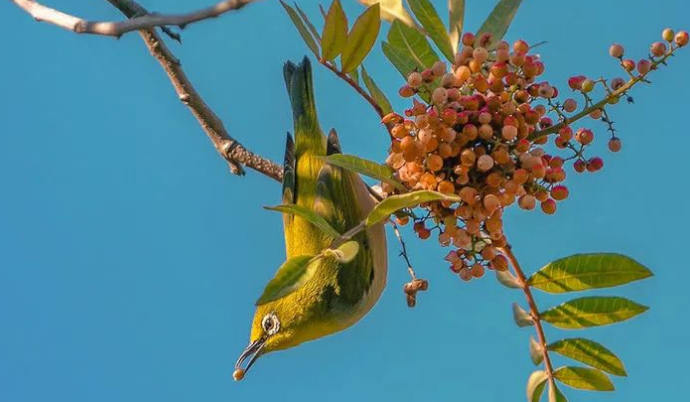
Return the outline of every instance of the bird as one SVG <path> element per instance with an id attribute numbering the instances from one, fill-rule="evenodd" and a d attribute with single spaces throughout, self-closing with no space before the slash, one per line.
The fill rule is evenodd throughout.
<path id="1" fill-rule="evenodd" d="M 237 361 L 233 374 L 234 380 L 241 380 L 259 357 L 271 352 L 283 350 L 345 330 L 355 324 L 370 311 L 379 299 L 386 285 L 387 269 L 387 254 L 385 228 L 380 223 L 353 236 L 350 242 L 355 242 L 356 253 L 349 262 L 324 254 L 335 238 L 300 216 L 284 213 L 283 220 L 287 261 L 278 270 L 266 289 L 281 278 L 291 277 L 292 272 L 308 272 L 295 284 L 279 289 L 278 296 L 267 302 L 259 299 L 251 325 L 250 342 Z M 342 152 L 336 130 L 331 130 L 327 137 L 322 130 L 317 117 L 310 59 L 306 57 L 300 63 L 286 62 L 283 71 L 294 119 L 294 142 L 289 132 L 286 141 L 282 187 L 282 203 L 303 207 L 323 218 L 339 233 L 343 233 L 360 223 L 377 204 L 367 185 L 358 174 L 325 162 L 324 157 Z"/>

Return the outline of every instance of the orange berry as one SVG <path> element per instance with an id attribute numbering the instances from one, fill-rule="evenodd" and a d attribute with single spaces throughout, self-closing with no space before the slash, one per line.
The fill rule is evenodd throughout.
<path id="1" fill-rule="evenodd" d="M 472 266 L 471 271 L 472 275 L 476 278 L 480 278 L 484 275 L 485 271 L 484 267 L 481 263 L 477 263 Z"/>
<path id="2" fill-rule="evenodd" d="M 491 213 L 501 207 L 501 203 L 499 197 L 493 194 L 489 194 L 484 197 L 483 202 L 484 207 Z"/>
<path id="3" fill-rule="evenodd" d="M 500 271 L 506 271 L 508 268 L 508 261 L 506 257 L 500 254 L 499 254 L 492 260 L 491 264 L 495 270 Z"/>
<path id="4" fill-rule="evenodd" d="M 689 36 L 687 32 L 683 31 L 679 31 L 675 36 L 674 40 L 677 45 L 682 47 L 683 46 L 687 45 L 689 40 Z"/>
<path id="5" fill-rule="evenodd" d="M 527 210 L 531 210 L 535 208 L 536 204 L 536 200 L 533 195 L 526 194 L 522 196 L 521 196 L 518 201 L 518 205 L 523 209 Z"/>
<path id="6" fill-rule="evenodd" d="M 483 155 L 478 158 L 477 163 L 477 167 L 479 171 L 484 172 L 485 172 L 493 168 L 494 164 L 494 162 L 493 158 L 489 155 Z"/>
<path id="7" fill-rule="evenodd" d="M 443 180 L 438 184 L 437 189 L 440 192 L 446 194 L 453 194 L 455 191 L 455 187 L 453 183 L 447 180 Z"/>
<path id="8" fill-rule="evenodd" d="M 620 151 L 622 147 L 621 140 L 618 138 L 611 138 L 608 143 L 608 147 L 611 152 L 618 152 Z"/>
<path id="9" fill-rule="evenodd" d="M 674 40 L 674 36 L 675 34 L 673 30 L 669 28 L 666 28 L 662 33 L 662 39 L 666 41 L 667 42 L 671 42 Z"/>
<path id="10" fill-rule="evenodd" d="M 543 212 L 550 215 L 555 213 L 557 207 L 556 202 L 552 199 L 548 199 L 542 202 L 541 203 L 541 208 Z"/>
<path id="11" fill-rule="evenodd" d="M 513 43 L 513 49 L 515 52 L 524 54 L 528 52 L 529 50 L 529 46 L 527 42 L 523 40 L 518 40 Z"/>

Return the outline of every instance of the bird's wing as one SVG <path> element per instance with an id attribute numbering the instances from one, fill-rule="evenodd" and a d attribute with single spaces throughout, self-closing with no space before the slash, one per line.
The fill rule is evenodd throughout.
<path id="1" fill-rule="evenodd" d="M 369 211 L 359 198 L 359 185 L 366 191 L 366 187 L 357 174 L 333 165 L 326 164 L 321 168 L 317 180 L 314 210 L 328 221 L 335 229 L 341 233 L 353 228 L 365 218 Z M 374 265 L 370 237 L 367 232 L 361 232 L 353 238 L 360 244 L 360 250 L 354 259 L 349 263 L 340 265 L 338 275 L 339 282 L 348 286 L 341 286 L 341 297 L 350 304 L 355 304 L 362 300 L 362 294 L 368 290 L 374 278 Z M 340 144 L 335 130 L 331 130 L 328 139 L 328 149 L 331 154 L 340 152 Z"/>

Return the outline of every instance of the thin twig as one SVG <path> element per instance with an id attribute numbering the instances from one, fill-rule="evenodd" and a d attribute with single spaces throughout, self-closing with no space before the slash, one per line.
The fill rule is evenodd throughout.
<path id="1" fill-rule="evenodd" d="M 44 6 L 33 0 L 10 0 L 29 14 L 36 20 L 49 23 L 80 34 L 89 34 L 118 37 L 126 33 L 143 29 L 150 29 L 155 27 L 176 26 L 183 28 L 189 24 L 216 17 L 228 12 L 238 10 L 247 4 L 259 0 L 228 0 L 219 2 L 213 6 L 185 14 L 171 15 L 148 13 L 134 16 L 127 20 L 119 22 L 110 22 L 90 21 Z"/>
<path id="2" fill-rule="evenodd" d="M 554 372 L 551 360 L 547 348 L 547 342 L 541 321 L 538 308 L 525 275 L 521 268 L 517 259 L 513 253 L 511 245 L 507 245 L 498 250 L 508 258 L 515 272 L 516 277 L 529 305 L 531 317 L 534 323 L 536 329 L 538 340 L 541 346 L 543 359 L 546 373 L 551 387 L 555 387 L 553 374 Z"/>
<path id="3" fill-rule="evenodd" d="M 556 133 L 562 128 L 575 122 L 587 116 L 596 109 L 603 109 L 612 99 L 621 97 L 635 85 L 640 82 L 648 82 L 646 78 L 651 72 L 656 70 L 659 65 L 665 64 L 666 60 L 674 54 L 678 47 L 672 45 L 670 51 L 658 60 L 652 62 L 651 70 L 646 73 L 635 76 L 630 72 L 631 79 L 628 82 L 599 101 L 590 105 L 578 113 L 565 119 L 565 120 L 543 130 L 535 131 L 528 136 L 528 140 L 532 141 L 541 137 Z"/>
<path id="4" fill-rule="evenodd" d="M 369 103 L 377 114 L 382 120 L 385 115 L 383 110 L 375 99 L 370 95 L 354 80 L 346 73 L 338 69 L 336 65 L 329 61 L 320 61 L 320 63 L 330 70 L 347 83 L 360 95 Z M 392 125 L 386 123 L 386 128 L 391 136 Z"/>
<path id="5" fill-rule="evenodd" d="M 398 240 L 401 246 L 401 250 L 399 254 L 405 261 L 407 265 L 408 272 L 413 280 L 417 280 L 416 274 L 409 259 L 408 253 L 407 252 L 406 245 L 399 231 L 397 224 L 391 219 L 389 222 L 392 225 L 394 233 Z"/>
<path id="6" fill-rule="evenodd" d="M 156 32 L 152 29 L 144 29 L 139 32 L 152 55 L 160 64 L 168 76 L 180 100 L 188 107 L 212 142 L 219 154 L 228 162 L 233 173 L 241 175 L 245 173 L 241 165 L 246 166 L 278 181 L 282 181 L 282 166 L 260 156 L 247 149 L 229 135 L 222 122 L 204 101 L 195 89 L 181 67 L 179 62 Z M 127 17 L 146 14 L 147 10 L 132 0 L 107 0 L 114 6 L 122 12 Z"/>

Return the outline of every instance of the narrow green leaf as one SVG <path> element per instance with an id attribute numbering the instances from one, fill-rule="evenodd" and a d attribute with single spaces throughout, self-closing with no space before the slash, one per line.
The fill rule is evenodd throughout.
<path id="1" fill-rule="evenodd" d="M 388 114 L 393 110 L 391 105 L 389 101 L 385 95 L 368 74 L 366 70 L 362 64 L 362 78 L 366 87 L 371 95 L 377 103 L 381 109 L 384 114 Z"/>
<path id="2" fill-rule="evenodd" d="M 377 3 L 379 3 L 381 7 L 381 19 L 391 22 L 397 19 L 412 27 L 417 27 L 413 19 L 403 5 L 403 0 L 357 0 L 361 3 L 368 6 Z"/>
<path id="3" fill-rule="evenodd" d="M 389 183 L 399 189 L 403 190 L 406 188 L 393 177 L 393 170 L 388 166 L 384 164 L 380 164 L 354 155 L 340 154 L 334 154 L 323 158 L 325 162 L 369 177 Z"/>
<path id="4" fill-rule="evenodd" d="M 380 7 L 378 3 L 369 7 L 355 22 L 347 37 L 347 40 L 341 56 L 342 70 L 347 73 L 357 68 L 368 54 L 372 48 L 378 35 L 380 27 Z"/>
<path id="5" fill-rule="evenodd" d="M 555 382 L 549 386 L 549 402 L 568 402 L 567 398 L 565 396 L 556 385 Z"/>
<path id="6" fill-rule="evenodd" d="M 518 9 L 522 2 L 522 0 L 500 0 L 485 21 L 476 34 L 477 37 L 481 37 L 485 32 L 491 34 L 491 46 L 488 48 L 494 48 L 504 37 Z"/>
<path id="7" fill-rule="evenodd" d="M 523 309 L 516 303 L 512 304 L 513 317 L 516 324 L 520 327 L 525 327 L 534 325 L 532 317 Z"/>
<path id="8" fill-rule="evenodd" d="M 329 9 L 326 18 L 322 36 L 322 60 L 333 60 L 342 52 L 347 40 L 348 30 L 348 21 L 345 13 L 339 0 L 334 0 Z"/>
<path id="9" fill-rule="evenodd" d="M 347 74 L 356 82 L 359 86 L 359 74 L 357 69 L 356 69 Z"/>
<path id="10" fill-rule="evenodd" d="M 530 335 L 530 344 L 529 349 L 530 357 L 534 365 L 540 365 L 543 360 L 543 347 Z"/>
<path id="11" fill-rule="evenodd" d="M 420 190 L 412 192 L 398 195 L 389 196 L 375 206 L 366 219 L 366 226 L 370 227 L 386 219 L 392 214 L 402 209 L 414 207 L 424 202 L 446 200 L 456 202 L 461 201 L 458 196 L 425 190 Z"/>
<path id="12" fill-rule="evenodd" d="M 297 11 L 311 33 L 316 40 L 316 41 L 319 45 L 321 42 L 321 37 L 315 27 L 311 22 L 306 14 L 295 2 L 295 6 L 297 10 Z"/>
<path id="13" fill-rule="evenodd" d="M 347 241 L 335 249 L 327 249 L 324 253 L 325 256 L 329 256 L 335 258 L 337 262 L 346 264 L 353 260 L 359 251 L 359 245 L 357 241 Z"/>
<path id="14" fill-rule="evenodd" d="M 567 385 L 573 388 L 586 390 L 601 391 L 614 391 L 614 386 L 609 377 L 604 373 L 599 370 L 585 367 L 560 367 L 554 373 L 554 378 Z"/>
<path id="15" fill-rule="evenodd" d="M 312 52 L 319 58 L 319 49 L 317 44 L 314 38 L 307 28 L 302 20 L 295 10 L 284 2 L 280 0 L 281 3 L 287 12 L 290 18 L 305 42 Z"/>
<path id="16" fill-rule="evenodd" d="M 414 67 L 420 71 L 433 65 L 439 58 L 424 35 L 417 30 L 406 25 L 396 20 L 392 24 L 387 36 L 388 43 L 404 53 L 406 56 L 414 62 Z M 406 78 L 415 68 L 408 70 L 402 74 Z"/>
<path id="17" fill-rule="evenodd" d="M 547 346 L 548 350 L 581 362 L 615 375 L 622 376 L 628 376 L 621 360 L 612 352 L 599 343 L 583 338 L 570 338 L 557 341 Z"/>
<path id="18" fill-rule="evenodd" d="M 519 289 L 521 287 L 517 280 L 510 272 L 506 270 L 507 271 L 495 271 L 498 282 L 508 288 L 515 289 Z"/>
<path id="19" fill-rule="evenodd" d="M 313 275 L 313 271 L 308 269 L 316 260 L 318 256 L 310 255 L 302 255 L 287 260 L 279 269 L 275 276 L 267 285 L 262 295 L 255 304 L 259 306 L 281 298 L 293 292 L 303 285 Z"/>
<path id="20" fill-rule="evenodd" d="M 551 262 L 532 275 L 528 280 L 529 285 L 546 292 L 553 293 L 561 293 L 617 286 L 647 278 L 653 275 L 650 270 L 631 258 L 620 254 L 600 253 L 596 254 L 580 254 L 567 257 Z"/>
<path id="21" fill-rule="evenodd" d="M 457 53 L 458 46 L 461 36 L 464 22 L 465 0 L 448 0 L 449 16 L 449 35 L 453 51 L 453 53 Z"/>
<path id="22" fill-rule="evenodd" d="M 429 0 L 407 0 L 415 16 L 442 53 L 449 61 L 454 62 L 453 48 L 451 44 L 450 38 L 441 19 L 433 6 Z"/>
<path id="23" fill-rule="evenodd" d="M 539 402 L 545 386 L 547 382 L 548 377 L 545 371 L 541 370 L 537 370 L 532 373 L 528 379 L 527 384 L 527 402 Z"/>
<path id="24" fill-rule="evenodd" d="M 577 329 L 590 327 L 607 325 L 627 320 L 640 314 L 648 310 L 648 307 L 636 303 L 626 298 L 618 297 L 595 296 L 593 297 L 584 297 L 572 300 L 547 310 L 540 314 L 542 320 L 552 324 L 557 327 L 567 329 Z"/>
<path id="25" fill-rule="evenodd" d="M 301 217 L 320 229 L 323 232 L 330 237 L 337 238 L 341 236 L 324 218 L 309 208 L 294 204 L 285 204 L 272 207 L 263 207 L 266 209 L 295 215 Z"/>

